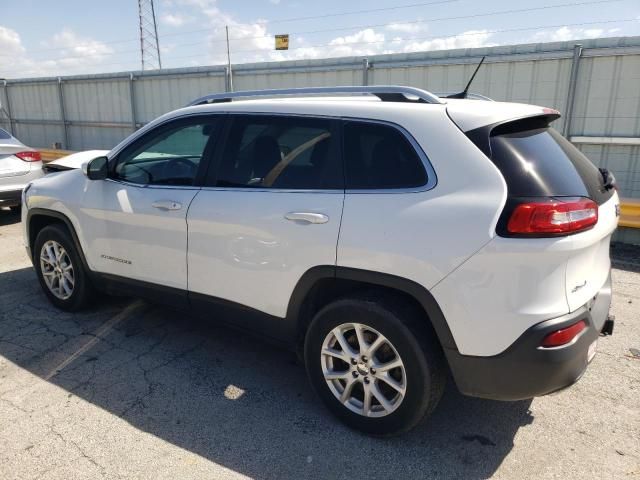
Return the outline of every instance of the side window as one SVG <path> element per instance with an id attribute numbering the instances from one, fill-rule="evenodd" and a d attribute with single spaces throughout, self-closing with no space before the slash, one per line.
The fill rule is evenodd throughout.
<path id="1" fill-rule="evenodd" d="M 217 173 L 216 187 L 226 187 L 284 189 L 343 189 L 342 171 L 337 153 L 330 120 L 297 117 L 242 115 L 232 116 L 232 124 Z"/>
<path id="2" fill-rule="evenodd" d="M 396 128 L 386 125 L 368 122 L 345 121 L 343 129 L 343 154 L 345 165 L 346 189 L 380 189 L 411 188 L 423 186 L 427 183 L 427 176 L 423 162 L 407 138 Z"/>
<path id="3" fill-rule="evenodd" d="M 172 124 L 159 127 L 128 147 L 119 154 L 114 171 L 113 178 L 133 183 L 148 185 L 165 185 L 184 186 L 193 185 L 199 166 L 207 147 L 214 141 L 217 120 L 213 118 L 205 118 L 179 120 Z"/>

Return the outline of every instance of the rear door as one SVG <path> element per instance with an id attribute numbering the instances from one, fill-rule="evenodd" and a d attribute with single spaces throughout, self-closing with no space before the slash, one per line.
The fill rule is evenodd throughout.
<path id="1" fill-rule="evenodd" d="M 187 220 L 189 233 L 188 260 L 190 299 L 194 305 L 204 307 L 211 301 L 225 300 L 277 317 L 285 317 L 292 291 L 306 270 L 319 265 L 336 265 L 336 248 L 344 198 L 343 178 L 340 158 L 337 125 L 334 120 L 301 116 L 230 114 L 225 144 L 219 151 L 217 165 L 190 207 Z M 249 316 L 243 316 L 238 322 L 249 322 Z M 246 325 L 254 329 L 258 325 Z"/>
<path id="2" fill-rule="evenodd" d="M 507 183 L 509 197 L 505 213 L 522 199 L 551 198 L 559 199 L 580 197 L 592 199 L 598 206 L 598 223 L 589 230 L 566 237 L 566 269 L 565 282 L 566 296 L 570 311 L 577 309 L 594 297 L 606 281 L 610 270 L 610 260 L 609 251 L 611 236 L 617 225 L 619 199 L 612 186 L 605 186 L 603 174 L 583 154 L 542 119 L 511 122 L 493 129 L 490 138 L 490 154 L 493 161 L 501 171 Z"/>

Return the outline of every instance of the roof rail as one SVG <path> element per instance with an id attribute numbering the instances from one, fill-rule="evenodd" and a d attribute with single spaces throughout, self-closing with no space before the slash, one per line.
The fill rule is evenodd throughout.
<path id="1" fill-rule="evenodd" d="M 231 102 L 232 100 L 242 98 L 276 96 L 315 95 L 350 94 L 368 94 L 376 96 L 382 101 L 395 102 L 409 102 L 439 104 L 445 103 L 440 98 L 429 92 L 418 88 L 403 86 L 338 86 L 336 87 L 310 87 L 283 89 L 273 89 L 230 92 L 206 95 L 191 102 L 188 106 L 203 105 L 203 104 Z"/>

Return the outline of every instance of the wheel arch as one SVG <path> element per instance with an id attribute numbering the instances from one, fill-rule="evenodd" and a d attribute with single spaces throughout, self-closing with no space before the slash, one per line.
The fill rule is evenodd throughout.
<path id="1" fill-rule="evenodd" d="M 426 320 L 434 330 L 442 347 L 449 350 L 457 350 L 457 346 L 444 316 L 437 302 L 431 293 L 421 285 L 411 280 L 393 275 L 373 271 L 337 266 L 318 266 L 310 269 L 301 277 L 292 294 L 287 311 L 287 319 L 295 326 L 296 332 L 295 343 L 299 350 L 304 341 L 304 337 L 314 314 L 321 308 L 329 302 L 353 292 L 365 290 L 376 290 L 400 297 L 410 302 L 424 314 Z"/>
<path id="2" fill-rule="evenodd" d="M 35 208 L 28 211 L 26 220 L 27 224 L 28 243 L 31 254 L 32 260 L 35 254 L 34 249 L 35 240 L 39 232 L 44 228 L 53 224 L 60 224 L 64 226 L 69 233 L 83 265 L 86 271 L 90 271 L 84 255 L 84 253 L 75 229 L 70 219 L 62 213 L 57 211 L 39 208 Z"/>

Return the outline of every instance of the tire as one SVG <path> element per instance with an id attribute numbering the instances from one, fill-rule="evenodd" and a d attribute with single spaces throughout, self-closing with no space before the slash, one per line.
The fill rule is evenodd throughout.
<path id="1" fill-rule="evenodd" d="M 443 393 L 446 380 L 446 369 L 442 350 L 434 333 L 416 311 L 398 299 L 365 294 L 335 301 L 325 307 L 315 315 L 306 334 L 304 349 L 306 369 L 313 387 L 330 411 L 350 427 L 372 435 L 387 436 L 403 433 L 411 429 L 433 412 Z M 381 334 L 384 338 L 371 356 L 363 360 L 356 330 L 360 331 L 366 349 L 377 343 Z M 334 332 L 341 332 L 351 351 L 347 356 Z M 344 395 L 347 384 L 353 378 L 353 385 L 348 401 L 343 402 L 337 397 Z M 397 363 L 396 358 L 401 359 L 401 365 L 384 373 L 380 371 L 387 366 Z M 326 380 L 324 371 L 342 378 Z M 343 358 L 355 356 L 358 362 L 354 365 L 351 358 L 348 364 Z M 369 409 L 367 409 L 365 388 L 369 390 Z M 386 402 L 377 400 L 382 393 Z M 392 380 L 395 385 L 392 389 L 388 380 Z M 323 354 L 329 350 L 331 355 Z"/>
<path id="2" fill-rule="evenodd" d="M 66 311 L 76 311 L 86 307 L 94 297 L 94 290 L 79 253 L 66 227 L 59 224 L 54 224 L 45 227 L 40 231 L 35 240 L 33 253 L 34 265 L 41 286 L 48 299 L 57 307 Z M 52 287 L 44 277 L 58 277 L 58 282 L 53 281 Z M 59 263 L 55 264 L 58 258 L 56 254 L 60 252 Z M 61 282 L 65 284 L 67 288 L 61 288 Z M 46 244 L 48 249 L 42 249 Z M 73 281 L 70 283 L 69 274 Z M 71 271 L 66 267 L 71 266 Z M 43 256 L 48 260 L 42 260 Z M 57 244 L 60 248 L 55 248 Z"/>

